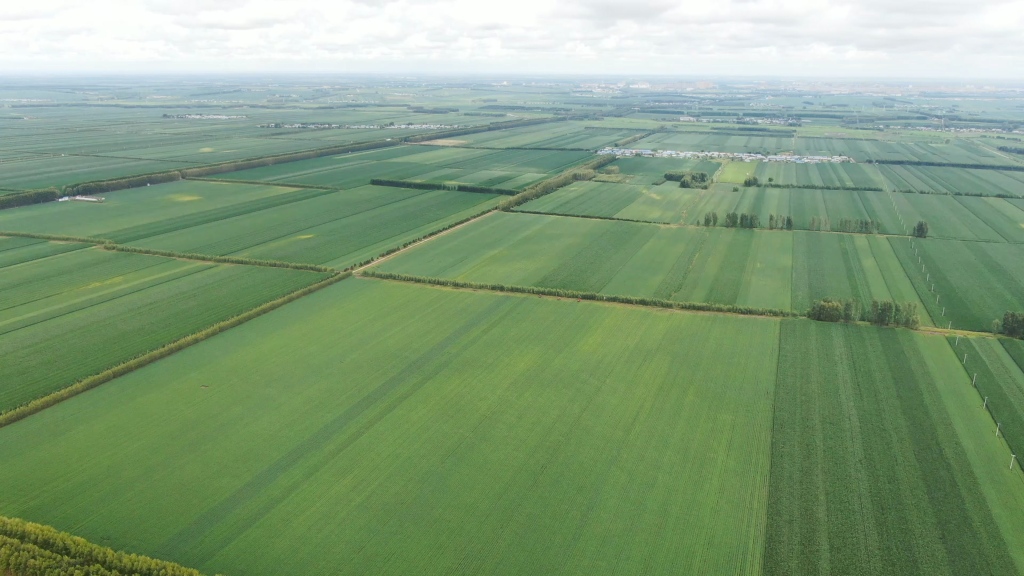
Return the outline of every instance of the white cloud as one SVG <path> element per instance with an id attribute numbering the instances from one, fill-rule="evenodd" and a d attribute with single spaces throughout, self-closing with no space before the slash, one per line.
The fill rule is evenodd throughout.
<path id="1" fill-rule="evenodd" d="M 287 0 L 149 0 L 145 2 L 105 0 L 83 3 L 66 0 L 39 0 L 28 6 L 0 6 L 0 71 L 157 71 L 496 72 L 878 76 L 946 76 L 1019 78 L 1024 71 L 1024 33 L 1024 0 L 724 0 L 574 0 L 555 2 L 540 0 L 495 1 L 463 0 Z"/>

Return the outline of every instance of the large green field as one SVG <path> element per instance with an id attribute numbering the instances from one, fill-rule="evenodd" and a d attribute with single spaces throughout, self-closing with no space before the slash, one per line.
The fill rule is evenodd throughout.
<path id="1" fill-rule="evenodd" d="M 1005 345 L 999 340 L 991 338 L 960 338 L 953 336 L 947 338 L 958 357 L 963 358 L 966 354 L 966 359 L 963 363 L 965 370 L 971 375 L 980 394 L 976 401 L 983 403 L 997 423 L 1001 424 L 1000 435 L 1004 436 L 1015 452 L 1020 453 L 1024 452 L 1024 371 L 1017 363 L 1011 351 L 1019 356 L 1024 347 L 1020 341 L 1004 340 Z"/>
<path id="2" fill-rule="evenodd" d="M 218 175 L 219 179 L 254 181 L 349 188 L 368 184 L 372 178 L 399 179 L 439 183 L 454 182 L 499 188 L 520 189 L 545 178 L 549 174 L 559 172 L 589 157 L 590 153 L 577 151 L 525 150 L 483 150 L 441 146 L 405 145 L 386 149 L 279 164 Z"/>
<path id="3" fill-rule="evenodd" d="M 558 288 L 607 294 L 654 297 L 668 300 L 716 303 L 804 312 L 816 298 L 841 298 L 919 301 L 915 292 L 886 238 L 875 236 L 775 231 L 755 231 L 718 228 L 669 227 L 647 224 L 526 214 L 497 213 L 384 262 L 377 267 L 382 271 L 483 283 Z"/>
<path id="4" fill-rule="evenodd" d="M 605 146 L 614 145 L 619 141 L 642 133 L 642 130 L 594 127 L 587 127 L 575 122 L 555 122 L 500 131 L 485 132 L 453 137 L 445 143 L 472 147 L 501 148 L 559 148 L 596 150 Z"/>
<path id="5" fill-rule="evenodd" d="M 521 206 L 518 210 L 556 214 L 589 216 L 669 223 L 679 223 L 689 220 L 687 208 L 695 202 L 702 190 L 681 188 L 674 181 L 654 186 L 586 181 L 576 183 Z"/>
<path id="6" fill-rule="evenodd" d="M 968 378 L 943 338 L 904 331 L 789 320 L 783 321 L 776 391 L 764 574 L 1014 574 L 1024 566 L 1021 475 L 1007 469 L 1008 455 L 995 437 Z"/>
<path id="7" fill-rule="evenodd" d="M 324 278 L 322 274 L 294 270 L 215 265 L 107 251 L 96 248 L 84 248 L 0 268 L 0 357 L 0 411 L 10 409 L 184 336 Z M 0 252 L 0 256 L 19 250 L 35 251 L 36 244 Z"/>
<path id="8" fill-rule="evenodd" d="M 301 189 L 275 186 L 220 182 L 183 181 L 108 194 L 106 202 L 100 204 L 72 202 L 41 204 L 0 212 L 0 230 L 102 238 L 153 249 L 214 255 L 227 255 L 345 267 L 367 259 L 438 228 L 477 213 L 497 203 L 499 196 L 488 194 L 367 186 L 346 190 Z"/>
<path id="9" fill-rule="evenodd" d="M 991 170 L 983 170 L 943 167 L 921 166 L 879 165 L 878 169 L 890 189 L 958 194 L 980 195 L 991 196 L 1004 195 L 1018 198 L 1024 196 L 1024 172 Z"/>
<path id="10" fill-rule="evenodd" d="M 992 322 L 1009 310 L 1017 311 L 1024 309 L 1024 245 L 986 242 L 965 242 L 929 239 L 915 242 L 919 254 L 915 256 L 909 239 L 890 238 L 890 243 L 937 325 L 944 326 L 951 321 L 954 328 L 982 331 L 991 331 Z"/>
<path id="11" fill-rule="evenodd" d="M 784 162 L 758 162 L 752 173 L 763 183 L 814 187 L 867 188 L 881 189 L 882 185 L 876 166 L 872 164 L 848 163 L 812 163 L 808 164 Z"/>
<path id="12" fill-rule="evenodd" d="M 469 293 L 358 279 L 342 282 L 26 420 L 0 430 L 0 511 L 41 521 L 101 542 L 225 574 L 331 573 L 759 573 L 762 559 L 779 326 L 778 320 L 727 318 L 513 296 Z"/>

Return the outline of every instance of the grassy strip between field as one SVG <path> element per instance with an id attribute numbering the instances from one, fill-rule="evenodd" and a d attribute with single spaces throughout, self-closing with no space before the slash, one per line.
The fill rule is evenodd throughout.
<path id="1" fill-rule="evenodd" d="M 0 413 L 0 427 L 4 427 L 70 398 L 97 387 L 118 377 L 143 367 L 188 347 L 278 308 L 286 304 L 351 276 L 351 272 L 334 272 L 336 273 L 322 281 L 258 306 L 248 311 L 172 342 L 99 373 L 79 381 L 72 385 L 32 401 L 13 409 Z"/>
<path id="2" fill-rule="evenodd" d="M 199 571 L 173 563 L 141 555 L 122 552 L 98 545 L 48 526 L 0 516 L 0 574 L 16 576 L 47 576 L 53 574 L 72 574 L 84 576 L 112 576 L 118 574 L 132 574 L 142 576 L 202 576 Z"/>
<path id="3" fill-rule="evenodd" d="M 519 191 L 510 189 L 488 187 L 456 183 L 457 182 L 445 183 L 437 183 L 390 179 L 372 178 L 369 183 L 372 185 L 403 188 L 425 190 L 450 190 L 473 193 L 484 193 L 513 196 L 519 193 Z"/>
<path id="4" fill-rule="evenodd" d="M 224 264 L 233 264 L 292 269 L 319 272 L 335 272 L 334 268 L 313 264 L 268 260 L 190 253 L 182 253 L 170 251 L 151 249 L 133 246 L 129 246 L 108 242 L 101 246 L 106 250 L 166 257 L 188 260 L 203 261 Z"/>
<path id="5" fill-rule="evenodd" d="M 380 260 L 384 259 L 413 246 L 423 242 L 457 227 L 461 226 L 495 211 L 497 208 L 489 208 L 480 212 L 432 231 L 424 235 L 387 250 L 378 255 L 348 267 L 344 271 L 356 271 L 366 267 Z"/>
<path id="6" fill-rule="evenodd" d="M 468 282 L 439 278 L 426 277 L 369 270 L 360 272 L 361 276 L 404 282 L 427 284 L 446 287 L 483 290 L 512 293 L 516 293 L 625 304 L 640 306 L 671 309 L 713 312 L 772 317 L 799 317 L 797 313 L 780 309 L 748 307 L 722 304 L 694 302 L 682 302 L 653 298 L 598 294 L 598 293 L 528 286 L 517 286 Z"/>
<path id="7" fill-rule="evenodd" d="M 234 184 L 247 184 L 263 186 L 267 186 L 269 182 L 254 180 L 228 179 L 223 179 L 199 177 L 191 177 L 186 179 L 192 181 Z M 343 189 L 337 186 L 331 186 L 308 184 L 291 183 L 283 182 L 273 182 L 272 185 L 280 187 L 303 188 L 335 191 Z"/>
<path id="8" fill-rule="evenodd" d="M 676 224 L 646 220 L 625 218 L 610 216 L 603 216 L 587 214 L 573 214 L 556 212 L 552 211 L 548 212 L 527 210 L 522 209 L 513 210 L 518 213 L 539 215 L 546 216 L 556 216 L 576 218 L 617 221 L 642 223 L 666 226 L 683 227 L 688 227 L 689 225 L 684 223 Z"/>
<path id="9" fill-rule="evenodd" d="M 43 234 L 24 232 L 4 231 L 0 231 L 0 237 L 13 237 L 32 238 L 36 239 L 60 242 L 67 242 L 93 244 L 111 244 L 112 240 L 92 237 L 82 237 L 59 235 Z"/>

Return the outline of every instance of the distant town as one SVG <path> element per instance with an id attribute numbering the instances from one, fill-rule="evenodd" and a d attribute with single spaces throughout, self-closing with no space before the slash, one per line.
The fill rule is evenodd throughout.
<path id="1" fill-rule="evenodd" d="M 704 159 L 724 159 L 748 162 L 779 162 L 802 163 L 854 163 L 853 159 L 844 155 L 818 156 L 805 156 L 790 154 L 777 154 L 769 155 L 757 153 L 738 153 L 722 152 L 659 150 L 615 148 L 605 148 L 598 151 L 598 155 L 614 155 L 618 157 L 637 157 Z"/>

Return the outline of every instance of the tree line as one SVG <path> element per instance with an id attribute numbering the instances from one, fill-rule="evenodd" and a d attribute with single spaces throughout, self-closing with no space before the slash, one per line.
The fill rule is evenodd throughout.
<path id="1" fill-rule="evenodd" d="M 0 517 L 0 574 L 15 576 L 46 576 L 65 575 L 88 576 L 116 576 L 129 574 L 143 576 L 203 576 L 199 571 L 173 563 L 141 555 L 128 553 L 101 546 L 51 527 L 18 519 Z"/>
<path id="2" fill-rule="evenodd" d="M 845 322 L 864 321 L 879 326 L 899 326 L 914 329 L 918 328 L 920 324 L 916 303 L 912 302 L 899 303 L 891 300 L 873 300 L 870 306 L 862 307 L 859 301 L 855 299 L 846 300 L 826 298 L 812 302 L 812 306 L 807 312 L 807 317 L 813 320 L 828 322 Z"/>
<path id="3" fill-rule="evenodd" d="M 170 251 L 151 249 L 133 246 L 128 246 L 109 242 L 102 245 L 105 250 L 149 255 L 217 263 L 234 264 L 293 269 L 307 271 L 326 273 L 336 272 L 331 268 L 314 264 L 289 262 L 272 260 L 265 260 L 239 257 L 211 255 L 194 253 L 182 253 Z"/>
<path id="4" fill-rule="evenodd" d="M 733 212 L 730 212 L 725 215 L 723 222 L 724 227 L 731 228 L 740 228 L 753 229 L 762 227 L 759 215 Z M 792 230 L 794 225 L 792 217 L 780 215 L 770 214 L 768 222 L 768 229 L 780 229 Z M 712 211 L 705 214 L 703 220 L 703 226 L 713 227 L 718 225 L 719 217 L 717 212 Z M 700 226 L 700 220 L 696 223 Z"/>
<path id="5" fill-rule="evenodd" d="M 993 332 L 999 334 L 1003 334 L 1010 337 L 1020 339 L 1024 339 L 1024 312 L 1006 311 L 1001 321 L 996 319 L 993 323 Z"/>
<path id="6" fill-rule="evenodd" d="M 993 170 L 1016 171 L 1024 171 L 1024 165 L 1000 165 L 961 163 L 957 163 L 926 161 L 893 159 L 895 160 L 868 160 L 868 162 L 877 164 L 921 166 L 944 167 Z"/>
<path id="7" fill-rule="evenodd" d="M 444 183 L 418 182 L 414 181 L 374 178 L 369 181 L 371 185 L 394 187 L 425 190 L 439 190 L 439 189 L 465 192 L 482 193 L 513 196 L 519 193 L 519 191 L 510 189 L 495 188 L 457 183 L 452 182 Z"/>
<path id="8" fill-rule="evenodd" d="M 0 209 L 5 209 L 47 202 L 55 201 L 60 197 L 60 193 L 55 189 L 46 189 L 44 190 L 36 190 L 24 192 L 0 195 Z"/>
<path id="9" fill-rule="evenodd" d="M 550 193 L 558 189 L 577 181 L 594 179 L 597 170 L 615 161 L 616 157 L 612 155 L 603 155 L 586 163 L 569 169 L 553 177 L 530 186 L 523 191 L 500 203 L 496 209 L 504 211 L 510 211 L 515 207 Z"/>
<path id="10" fill-rule="evenodd" d="M 363 276 L 400 281 L 450 287 L 549 296 L 570 299 L 609 302 L 651 307 L 685 310 L 724 312 L 737 314 L 780 317 L 796 317 L 795 313 L 781 309 L 761 308 L 698 302 L 681 302 L 645 297 L 620 296 L 542 287 L 508 285 L 492 283 L 478 283 L 431 277 L 426 277 L 386 272 L 370 269 L 362 272 Z"/>
<path id="11" fill-rule="evenodd" d="M 998 146 L 998 150 L 1011 153 L 1017 154 L 1024 155 L 1024 147 Z"/>

